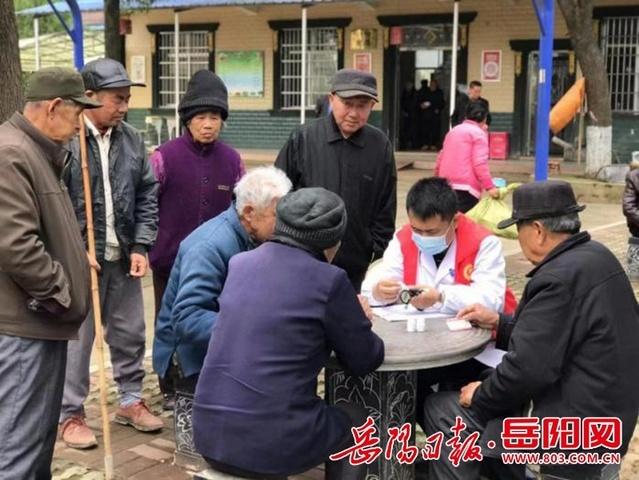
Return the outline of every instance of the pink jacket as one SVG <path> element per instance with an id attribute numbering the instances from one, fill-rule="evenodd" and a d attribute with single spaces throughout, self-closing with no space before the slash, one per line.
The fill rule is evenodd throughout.
<path id="1" fill-rule="evenodd" d="M 488 190 L 494 187 L 488 165 L 489 151 L 487 134 L 476 121 L 466 120 L 447 133 L 444 142 L 443 147 L 438 156 L 435 169 L 435 175 L 446 178 L 451 185 L 453 189 L 467 191 L 475 197 L 480 198 L 482 190 Z"/>

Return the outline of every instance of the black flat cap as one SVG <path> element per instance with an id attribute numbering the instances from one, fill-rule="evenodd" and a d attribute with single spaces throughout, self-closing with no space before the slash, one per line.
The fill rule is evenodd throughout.
<path id="1" fill-rule="evenodd" d="M 364 96 L 369 97 L 378 102 L 377 82 L 375 76 L 369 73 L 351 69 L 343 69 L 336 72 L 331 85 L 331 93 L 334 93 L 343 98 L 351 98 L 359 96 Z"/>
<path id="2" fill-rule="evenodd" d="M 81 71 L 85 86 L 87 90 L 98 91 L 104 89 L 138 86 L 142 87 L 146 86 L 145 84 L 132 82 L 129 77 L 123 65 L 119 62 L 112 59 L 102 58 L 87 63 Z"/>
<path id="3" fill-rule="evenodd" d="M 567 214 L 580 212 L 584 210 L 586 206 L 577 204 L 573 189 L 568 182 L 557 180 L 550 180 L 525 184 L 517 188 L 513 193 L 513 210 L 511 218 L 499 222 L 498 229 L 504 229 L 520 221 L 562 216 Z"/>

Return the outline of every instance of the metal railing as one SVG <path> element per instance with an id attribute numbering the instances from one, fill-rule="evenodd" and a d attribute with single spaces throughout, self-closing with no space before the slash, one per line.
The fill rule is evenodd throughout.
<path id="1" fill-rule="evenodd" d="M 639 17 L 609 17 L 602 22 L 602 48 L 604 53 L 608 75 L 611 94 L 611 105 L 613 110 L 619 112 L 639 112 Z"/>
<path id="2" fill-rule="evenodd" d="M 180 97 L 186 90 L 189 80 L 193 74 L 199 70 L 209 68 L 208 31 L 186 31 L 180 33 L 179 73 Z M 159 84 L 159 108 L 175 108 L 175 70 L 174 31 L 159 32 L 158 60 L 159 70 L 158 80 Z"/>
<path id="3" fill-rule="evenodd" d="M 330 82 L 338 67 L 338 33 L 336 27 L 309 28 L 307 32 L 307 58 L 306 107 L 313 107 L 318 98 L 328 92 L 330 88 Z M 300 106 L 301 78 L 301 54 L 302 34 L 300 28 L 291 28 L 280 31 L 280 51 L 281 55 L 280 72 L 281 109 L 292 110 L 299 110 Z"/>

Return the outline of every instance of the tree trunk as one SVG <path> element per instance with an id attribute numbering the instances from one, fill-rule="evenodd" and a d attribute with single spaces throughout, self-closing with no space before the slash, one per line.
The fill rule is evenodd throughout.
<path id="1" fill-rule="evenodd" d="M 0 84 L 2 87 L 2 93 L 0 96 L 0 123 L 5 121 L 17 110 L 22 110 L 22 93 L 21 70 L 19 51 L 17 26 L 13 0 L 0 0 L 0 33 L 0 66 Z"/>
<path id="2" fill-rule="evenodd" d="M 590 114 L 590 123 L 587 128 L 587 146 L 586 173 L 591 176 L 595 176 L 601 168 L 612 163 L 612 136 L 611 132 L 612 118 L 611 101 L 606 67 L 603 54 L 593 31 L 593 0 L 582 0 L 578 2 L 571 0 L 557 0 L 565 20 L 578 62 L 586 80 L 586 89 Z"/>
<path id="3" fill-rule="evenodd" d="M 105 56 L 118 61 L 124 65 L 122 36 L 120 34 L 120 29 L 119 25 L 120 17 L 120 5 L 119 0 L 105 0 L 104 5 L 105 37 Z"/>

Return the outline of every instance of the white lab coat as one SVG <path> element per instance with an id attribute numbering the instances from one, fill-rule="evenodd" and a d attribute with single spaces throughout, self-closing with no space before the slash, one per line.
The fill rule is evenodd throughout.
<path id="1" fill-rule="evenodd" d="M 432 256 L 419 252 L 417 279 L 417 284 L 433 287 L 444 294 L 444 302 L 439 310 L 443 313 L 454 315 L 463 307 L 476 303 L 481 304 L 492 310 L 501 311 L 503 306 L 506 284 L 505 261 L 500 240 L 495 235 L 490 235 L 481 242 L 475 262 L 470 285 L 461 285 L 454 282 L 455 274 L 456 238 L 451 244 L 438 269 Z M 362 284 L 362 295 L 366 296 L 372 306 L 379 306 L 386 303 L 375 298 L 372 293 L 375 285 L 382 280 L 395 280 L 403 283 L 403 257 L 399 241 L 396 233 L 383 255 L 382 263 L 370 271 Z"/>

